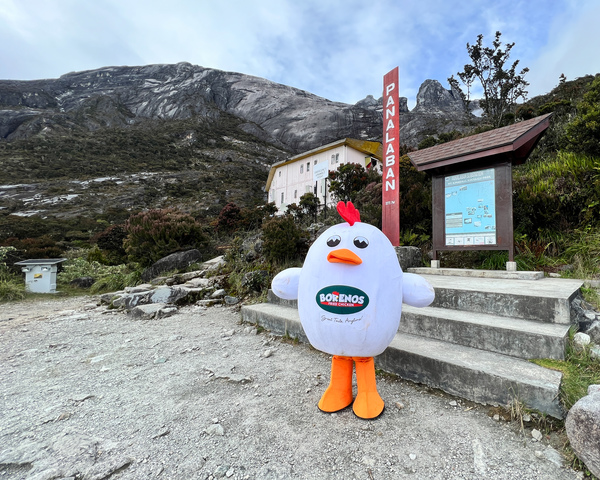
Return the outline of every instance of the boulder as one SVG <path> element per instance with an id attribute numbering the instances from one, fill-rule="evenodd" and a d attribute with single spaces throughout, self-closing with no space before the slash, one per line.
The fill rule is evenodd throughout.
<path id="1" fill-rule="evenodd" d="M 148 299 L 150 292 L 140 292 L 138 293 L 124 294 L 113 300 L 112 301 L 112 305 L 117 308 L 123 308 L 127 310 L 130 310 L 137 306 L 149 303 Z"/>
<path id="2" fill-rule="evenodd" d="M 154 286 L 150 284 L 142 284 L 137 286 L 129 287 L 125 287 L 125 292 L 128 293 L 139 293 L 146 292 L 151 290 L 155 287 Z"/>
<path id="3" fill-rule="evenodd" d="M 580 399 L 570 410 L 567 416 L 565 424 L 567 435 L 572 448 L 580 460 L 583 461 L 592 474 L 600 478 L 600 385 L 591 385 L 588 390 L 588 395 Z"/>
<path id="4" fill-rule="evenodd" d="M 172 315 L 177 312 L 177 308 L 172 306 L 158 303 L 153 304 L 139 305 L 132 309 L 129 313 L 130 317 L 136 319 L 147 320 L 157 318 L 164 318 Z"/>
<path id="5" fill-rule="evenodd" d="M 125 292 L 121 291 L 116 291 L 118 292 L 113 292 L 107 293 L 100 295 L 100 303 L 105 305 L 109 305 L 113 303 L 113 301 L 123 296 Z"/>
<path id="6" fill-rule="evenodd" d="M 203 267 L 207 269 L 208 271 L 212 271 L 216 270 L 222 266 L 226 264 L 224 257 L 225 256 L 219 256 L 212 259 L 205 262 L 204 261 Z"/>
<path id="7" fill-rule="evenodd" d="M 600 321 L 596 320 L 595 320 L 586 331 L 585 333 L 587 333 L 590 337 L 592 342 L 598 344 L 600 344 Z"/>
<path id="8" fill-rule="evenodd" d="M 240 302 L 238 297 L 230 296 L 224 296 L 225 304 L 230 305 L 234 305 Z"/>
<path id="9" fill-rule="evenodd" d="M 141 277 L 144 282 L 147 282 L 160 275 L 163 273 L 176 270 L 181 270 L 187 268 L 192 264 L 200 260 L 201 256 L 200 252 L 196 249 L 174 253 L 159 260 L 151 266 L 144 270 Z"/>
<path id="10" fill-rule="evenodd" d="M 579 332 L 577 332 L 573 337 L 573 346 L 576 351 L 582 351 L 591 343 L 591 339 L 589 335 L 585 333 Z"/>
<path id="11" fill-rule="evenodd" d="M 159 287 L 151 292 L 148 298 L 148 303 L 175 303 L 180 300 L 186 297 L 189 293 L 189 289 L 178 287 L 169 287 L 165 286 L 163 287 Z"/>
<path id="12" fill-rule="evenodd" d="M 251 262 L 255 260 L 259 257 L 262 252 L 263 245 L 262 232 L 257 234 L 249 236 L 242 242 L 241 249 L 241 253 L 246 262 Z"/>
<path id="13" fill-rule="evenodd" d="M 571 321 L 578 324 L 579 331 L 588 333 L 588 331 L 598 318 L 597 313 L 594 309 L 593 305 L 584 300 L 581 296 L 578 296 L 571 301 Z"/>
<path id="14" fill-rule="evenodd" d="M 210 295 L 211 300 L 212 299 L 219 299 L 223 298 L 226 294 L 226 291 L 223 289 L 219 289 L 215 291 Z"/>

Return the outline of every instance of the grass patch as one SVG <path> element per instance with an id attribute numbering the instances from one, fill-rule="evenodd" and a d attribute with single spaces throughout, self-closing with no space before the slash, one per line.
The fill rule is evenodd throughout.
<path id="1" fill-rule="evenodd" d="M 561 402 L 564 408 L 568 410 L 581 398 L 587 395 L 587 390 L 590 385 L 596 384 L 600 384 L 600 360 L 592 358 L 588 347 L 581 351 L 574 349 L 572 339 L 575 332 L 572 329 L 565 360 L 545 359 L 536 359 L 531 361 L 540 366 L 562 372 L 563 376 L 560 389 L 559 396 Z"/>

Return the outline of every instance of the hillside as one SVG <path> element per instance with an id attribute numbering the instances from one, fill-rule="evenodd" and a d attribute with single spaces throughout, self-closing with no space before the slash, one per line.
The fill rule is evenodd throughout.
<path id="1" fill-rule="evenodd" d="M 0 81 L 0 186 L 0 208 L 7 212 L 23 215 L 98 215 L 117 207 L 134 211 L 146 208 L 174 206 L 184 210 L 218 212 L 228 201 L 247 207 L 265 202 L 263 191 L 269 166 L 293 154 L 346 137 L 379 140 L 382 133 L 381 101 L 369 96 L 355 105 L 333 102 L 301 90 L 243 74 L 219 71 L 183 63 L 175 65 L 152 65 L 140 67 L 108 67 L 97 70 L 67 74 L 57 79 L 29 81 Z M 453 130 L 466 131 L 475 117 L 465 116 L 463 102 L 435 81 L 427 80 L 422 84 L 414 111 L 408 112 L 405 99 L 401 100 L 401 119 L 403 142 L 414 146 L 426 135 Z"/>

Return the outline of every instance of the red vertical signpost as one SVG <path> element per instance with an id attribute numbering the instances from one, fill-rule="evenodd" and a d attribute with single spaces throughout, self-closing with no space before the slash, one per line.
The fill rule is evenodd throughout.
<path id="1" fill-rule="evenodd" d="M 399 102 L 398 66 L 384 76 L 383 107 L 383 157 L 384 161 L 383 168 L 382 191 L 382 230 L 394 246 L 399 246 L 400 226 L 399 181 Z"/>

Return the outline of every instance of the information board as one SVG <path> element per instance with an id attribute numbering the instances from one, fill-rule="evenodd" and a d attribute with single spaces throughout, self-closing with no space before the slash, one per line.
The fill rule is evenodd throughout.
<path id="1" fill-rule="evenodd" d="M 496 226 L 496 208 L 495 204 L 496 192 L 494 168 L 448 176 L 444 180 L 445 206 L 445 246 L 497 245 Z"/>
<path id="2" fill-rule="evenodd" d="M 319 163 L 316 165 L 314 165 L 313 172 L 313 181 L 323 180 L 321 179 L 327 178 L 329 172 L 328 169 L 328 162 L 326 161 L 324 162 Z"/>

